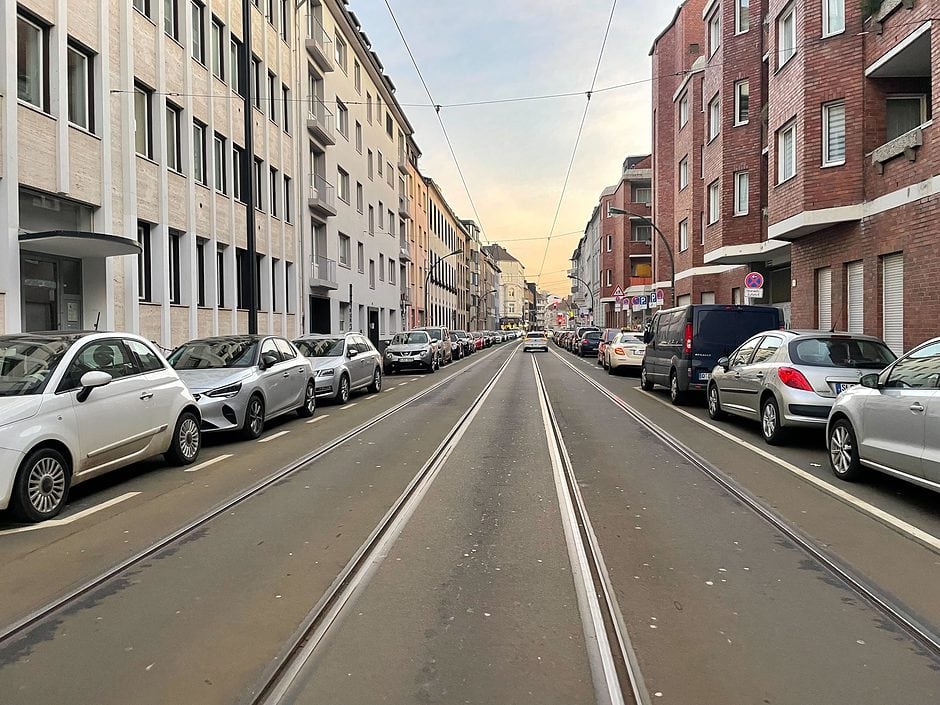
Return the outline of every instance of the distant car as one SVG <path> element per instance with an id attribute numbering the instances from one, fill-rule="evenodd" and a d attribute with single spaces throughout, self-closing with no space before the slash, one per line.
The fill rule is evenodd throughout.
<path id="1" fill-rule="evenodd" d="M 462 330 L 458 330 L 453 332 L 462 348 L 463 357 L 464 356 L 472 355 L 475 350 L 475 347 L 473 339 L 468 331 Z"/>
<path id="2" fill-rule="evenodd" d="M 718 419 L 726 413 L 760 421 L 764 441 L 773 445 L 783 442 L 789 427 L 825 427 L 833 404 L 840 393 L 858 385 L 863 374 L 880 371 L 896 360 L 895 356 L 882 341 L 874 337 L 844 333 L 805 332 L 772 330 L 751 337 L 729 356 L 721 358 L 713 371 L 707 392 L 708 411 L 711 418 Z"/>
<path id="3" fill-rule="evenodd" d="M 71 486 L 162 453 L 170 463 L 182 465 L 195 462 L 201 447 L 200 412 L 192 394 L 152 344 L 139 336 L 123 333 L 80 333 L 50 332 L 0 336 L 0 509 L 10 508 L 18 519 L 32 522 L 46 520 L 58 514 L 66 504 Z"/>
<path id="4" fill-rule="evenodd" d="M 429 372 L 434 372 L 439 368 L 440 362 L 438 351 L 427 331 L 423 330 L 415 330 L 396 334 L 391 340 L 384 353 L 384 367 L 385 373 L 391 375 L 405 369 L 423 369 Z"/>
<path id="5" fill-rule="evenodd" d="M 478 331 L 471 333 L 472 343 L 473 341 L 474 350 L 478 351 L 484 349 L 485 345 L 485 339 L 482 333 Z"/>
<path id="6" fill-rule="evenodd" d="M 535 351 L 539 350 L 547 352 L 549 351 L 547 334 L 543 331 L 531 331 L 527 333 L 523 342 L 523 351 Z"/>
<path id="7" fill-rule="evenodd" d="M 380 392 L 382 388 L 383 360 L 378 351 L 368 339 L 357 333 L 348 333 L 339 336 L 327 335 L 308 335 L 295 340 L 294 344 L 303 355 L 311 362 L 316 374 L 316 396 L 330 398 L 339 404 L 346 404 L 349 400 L 351 392 L 367 388 L 374 393 Z"/>
<path id="8" fill-rule="evenodd" d="M 589 330 L 585 330 L 580 338 L 576 338 L 573 344 L 575 353 L 580 357 L 591 356 L 596 356 L 601 336 L 601 331 L 594 329 Z"/>
<path id="9" fill-rule="evenodd" d="M 838 478 L 848 481 L 861 480 L 869 470 L 879 471 L 934 491 L 940 491 L 940 338 L 935 338 L 913 349 L 880 373 L 872 373 L 861 377 L 860 385 L 843 392 L 834 403 L 827 425 L 827 441 L 831 469 Z"/>
<path id="10" fill-rule="evenodd" d="M 604 365 L 611 375 L 616 374 L 621 371 L 639 371 L 642 365 L 642 361 L 645 353 L 645 346 L 640 333 L 621 332 L 606 346 Z"/>
<path id="11" fill-rule="evenodd" d="M 303 418 L 313 416 L 316 405 L 316 385 L 313 366 L 288 340 L 276 336 L 234 335 L 193 340 L 182 345 L 170 355 L 169 361 L 198 402 L 204 432 L 239 430 L 246 439 L 256 439 L 262 434 L 266 421 L 294 411 Z"/>
<path id="12" fill-rule="evenodd" d="M 607 347 L 621 331 L 619 328 L 606 328 L 601 331 L 601 337 L 599 342 L 597 358 L 597 363 L 606 368 L 606 351 Z"/>
<path id="13" fill-rule="evenodd" d="M 454 359 L 453 349 L 449 329 L 439 326 L 429 326 L 425 327 L 417 328 L 413 330 L 425 330 L 429 335 L 435 348 L 438 359 L 438 367 L 451 363 Z"/>

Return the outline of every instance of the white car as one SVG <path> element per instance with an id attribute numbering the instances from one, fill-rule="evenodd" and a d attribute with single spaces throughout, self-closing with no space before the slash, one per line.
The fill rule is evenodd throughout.
<path id="1" fill-rule="evenodd" d="M 0 336 L 0 510 L 10 508 L 19 519 L 41 522 L 58 514 L 65 504 L 71 486 L 121 467 L 161 454 L 176 465 L 195 462 L 201 447 L 200 416 L 197 404 L 174 370 L 149 342 L 138 336 L 121 333 L 84 333 L 54 332 Z"/>
<path id="2" fill-rule="evenodd" d="M 547 334 L 543 331 L 532 331 L 527 333 L 523 343 L 523 351 L 532 351 L 541 350 L 547 352 L 549 351 Z"/>
<path id="3" fill-rule="evenodd" d="M 606 347 L 604 365 L 612 376 L 623 370 L 634 370 L 638 372 L 641 368 L 646 347 L 641 333 L 620 332 Z"/>

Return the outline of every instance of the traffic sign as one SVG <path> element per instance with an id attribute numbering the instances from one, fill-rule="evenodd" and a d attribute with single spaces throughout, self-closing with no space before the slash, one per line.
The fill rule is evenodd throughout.
<path id="1" fill-rule="evenodd" d="M 659 307 L 663 304 L 665 296 L 664 290 L 661 288 L 656 290 L 656 297 Z"/>
<path id="2" fill-rule="evenodd" d="M 764 284 L 764 276 L 758 272 L 750 272 L 745 277 L 744 281 L 746 289 L 753 290 L 761 289 Z"/>
<path id="3" fill-rule="evenodd" d="M 638 307 L 640 303 L 640 297 L 638 296 L 633 296 L 631 302 L 634 308 Z"/>
<path id="4" fill-rule="evenodd" d="M 615 296 L 613 297 L 618 297 L 622 298 L 624 295 L 623 287 L 618 285 L 615 290 L 613 295 Z"/>
<path id="5" fill-rule="evenodd" d="M 744 294 L 746 299 L 754 299 L 763 297 L 763 288 L 746 288 Z"/>

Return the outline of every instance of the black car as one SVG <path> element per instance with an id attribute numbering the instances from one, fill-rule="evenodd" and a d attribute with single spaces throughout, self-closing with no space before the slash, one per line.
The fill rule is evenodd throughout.
<path id="1" fill-rule="evenodd" d="M 574 342 L 574 350 L 579 356 L 583 357 L 589 355 L 597 356 L 601 335 L 600 330 L 588 330 L 583 333 L 582 337 Z"/>

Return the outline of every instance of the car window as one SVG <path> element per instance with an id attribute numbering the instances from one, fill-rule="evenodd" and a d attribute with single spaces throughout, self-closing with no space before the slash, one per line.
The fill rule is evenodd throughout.
<path id="1" fill-rule="evenodd" d="M 426 345 L 429 341 L 429 337 L 427 333 L 423 331 L 418 331 L 416 332 L 400 333 L 395 336 L 390 344 L 394 345 Z"/>
<path id="2" fill-rule="evenodd" d="M 295 342 L 296 347 L 300 350 L 301 354 L 307 357 L 336 357 L 341 356 L 344 352 L 344 346 L 345 342 L 344 338 L 316 338 L 314 339 L 300 339 Z"/>
<path id="3" fill-rule="evenodd" d="M 732 356 L 730 362 L 730 367 L 736 367 L 740 365 L 748 364 L 761 339 L 759 336 L 745 342 Z"/>
<path id="4" fill-rule="evenodd" d="M 586 339 L 593 340 L 599 340 L 601 336 L 600 332 L 596 331 L 587 331 L 584 336 Z"/>
<path id="5" fill-rule="evenodd" d="M 275 340 L 270 338 L 263 341 L 260 352 L 263 359 L 266 354 L 271 353 L 276 357 L 278 362 L 282 361 L 276 345 Z"/>
<path id="6" fill-rule="evenodd" d="M 436 342 L 441 340 L 441 329 L 429 329 L 427 332 L 432 340 Z"/>
<path id="7" fill-rule="evenodd" d="M 759 333 L 779 328 L 780 322 L 779 311 L 763 309 L 748 310 L 749 307 L 729 307 L 725 308 L 697 310 L 695 317 L 694 338 L 695 354 L 701 354 L 719 356 L 727 355 L 745 340 Z"/>
<path id="8" fill-rule="evenodd" d="M 0 340 L 0 396 L 16 396 L 42 393 L 49 379 L 73 341 L 65 338 L 60 339 L 34 340 L 19 338 Z"/>
<path id="9" fill-rule="evenodd" d="M 125 339 L 124 343 L 131 352 L 136 356 L 139 367 L 142 372 L 149 372 L 163 369 L 164 365 L 157 354 L 147 345 L 137 340 L 129 339 Z"/>
<path id="10" fill-rule="evenodd" d="M 625 334 L 621 333 L 617 338 L 615 342 L 623 343 L 631 345 L 644 345 L 642 338 L 636 335 L 632 334 Z"/>
<path id="11" fill-rule="evenodd" d="M 57 391 L 64 391 L 80 388 L 82 375 L 90 371 L 102 371 L 110 374 L 113 379 L 118 379 L 136 374 L 138 370 L 128 351 L 119 339 L 107 339 L 93 342 L 84 347 L 71 362 Z"/>
<path id="12" fill-rule="evenodd" d="M 766 336 L 760 344 L 757 349 L 752 360 L 751 364 L 759 364 L 765 362 L 772 357 L 783 344 L 783 340 L 776 336 Z"/>
<path id="13" fill-rule="evenodd" d="M 940 342 L 918 350 L 901 359 L 892 369 L 885 384 L 886 388 L 914 389 L 937 388 L 940 384 Z"/>
<path id="14" fill-rule="evenodd" d="M 791 360 L 799 364 L 810 366 L 854 368 L 858 369 L 879 370 L 883 369 L 892 363 L 896 357 L 887 346 L 879 341 L 859 340 L 844 337 L 828 338 L 822 337 L 794 341 L 790 347 Z"/>
<path id="15" fill-rule="evenodd" d="M 243 338 L 199 340 L 182 345 L 170 355 L 169 360 L 171 366 L 178 370 L 212 369 L 229 368 L 246 368 L 254 365 L 257 348 L 257 341 L 253 339 Z"/>
<path id="16" fill-rule="evenodd" d="M 277 349 L 281 355 L 282 359 L 286 361 L 291 360 L 297 357 L 297 355 L 291 345 L 285 340 L 279 338 L 275 340 Z"/>
<path id="17" fill-rule="evenodd" d="M 373 348 L 372 344 L 366 339 L 357 335 L 356 340 L 357 348 L 360 353 L 368 353 L 372 352 Z"/>

